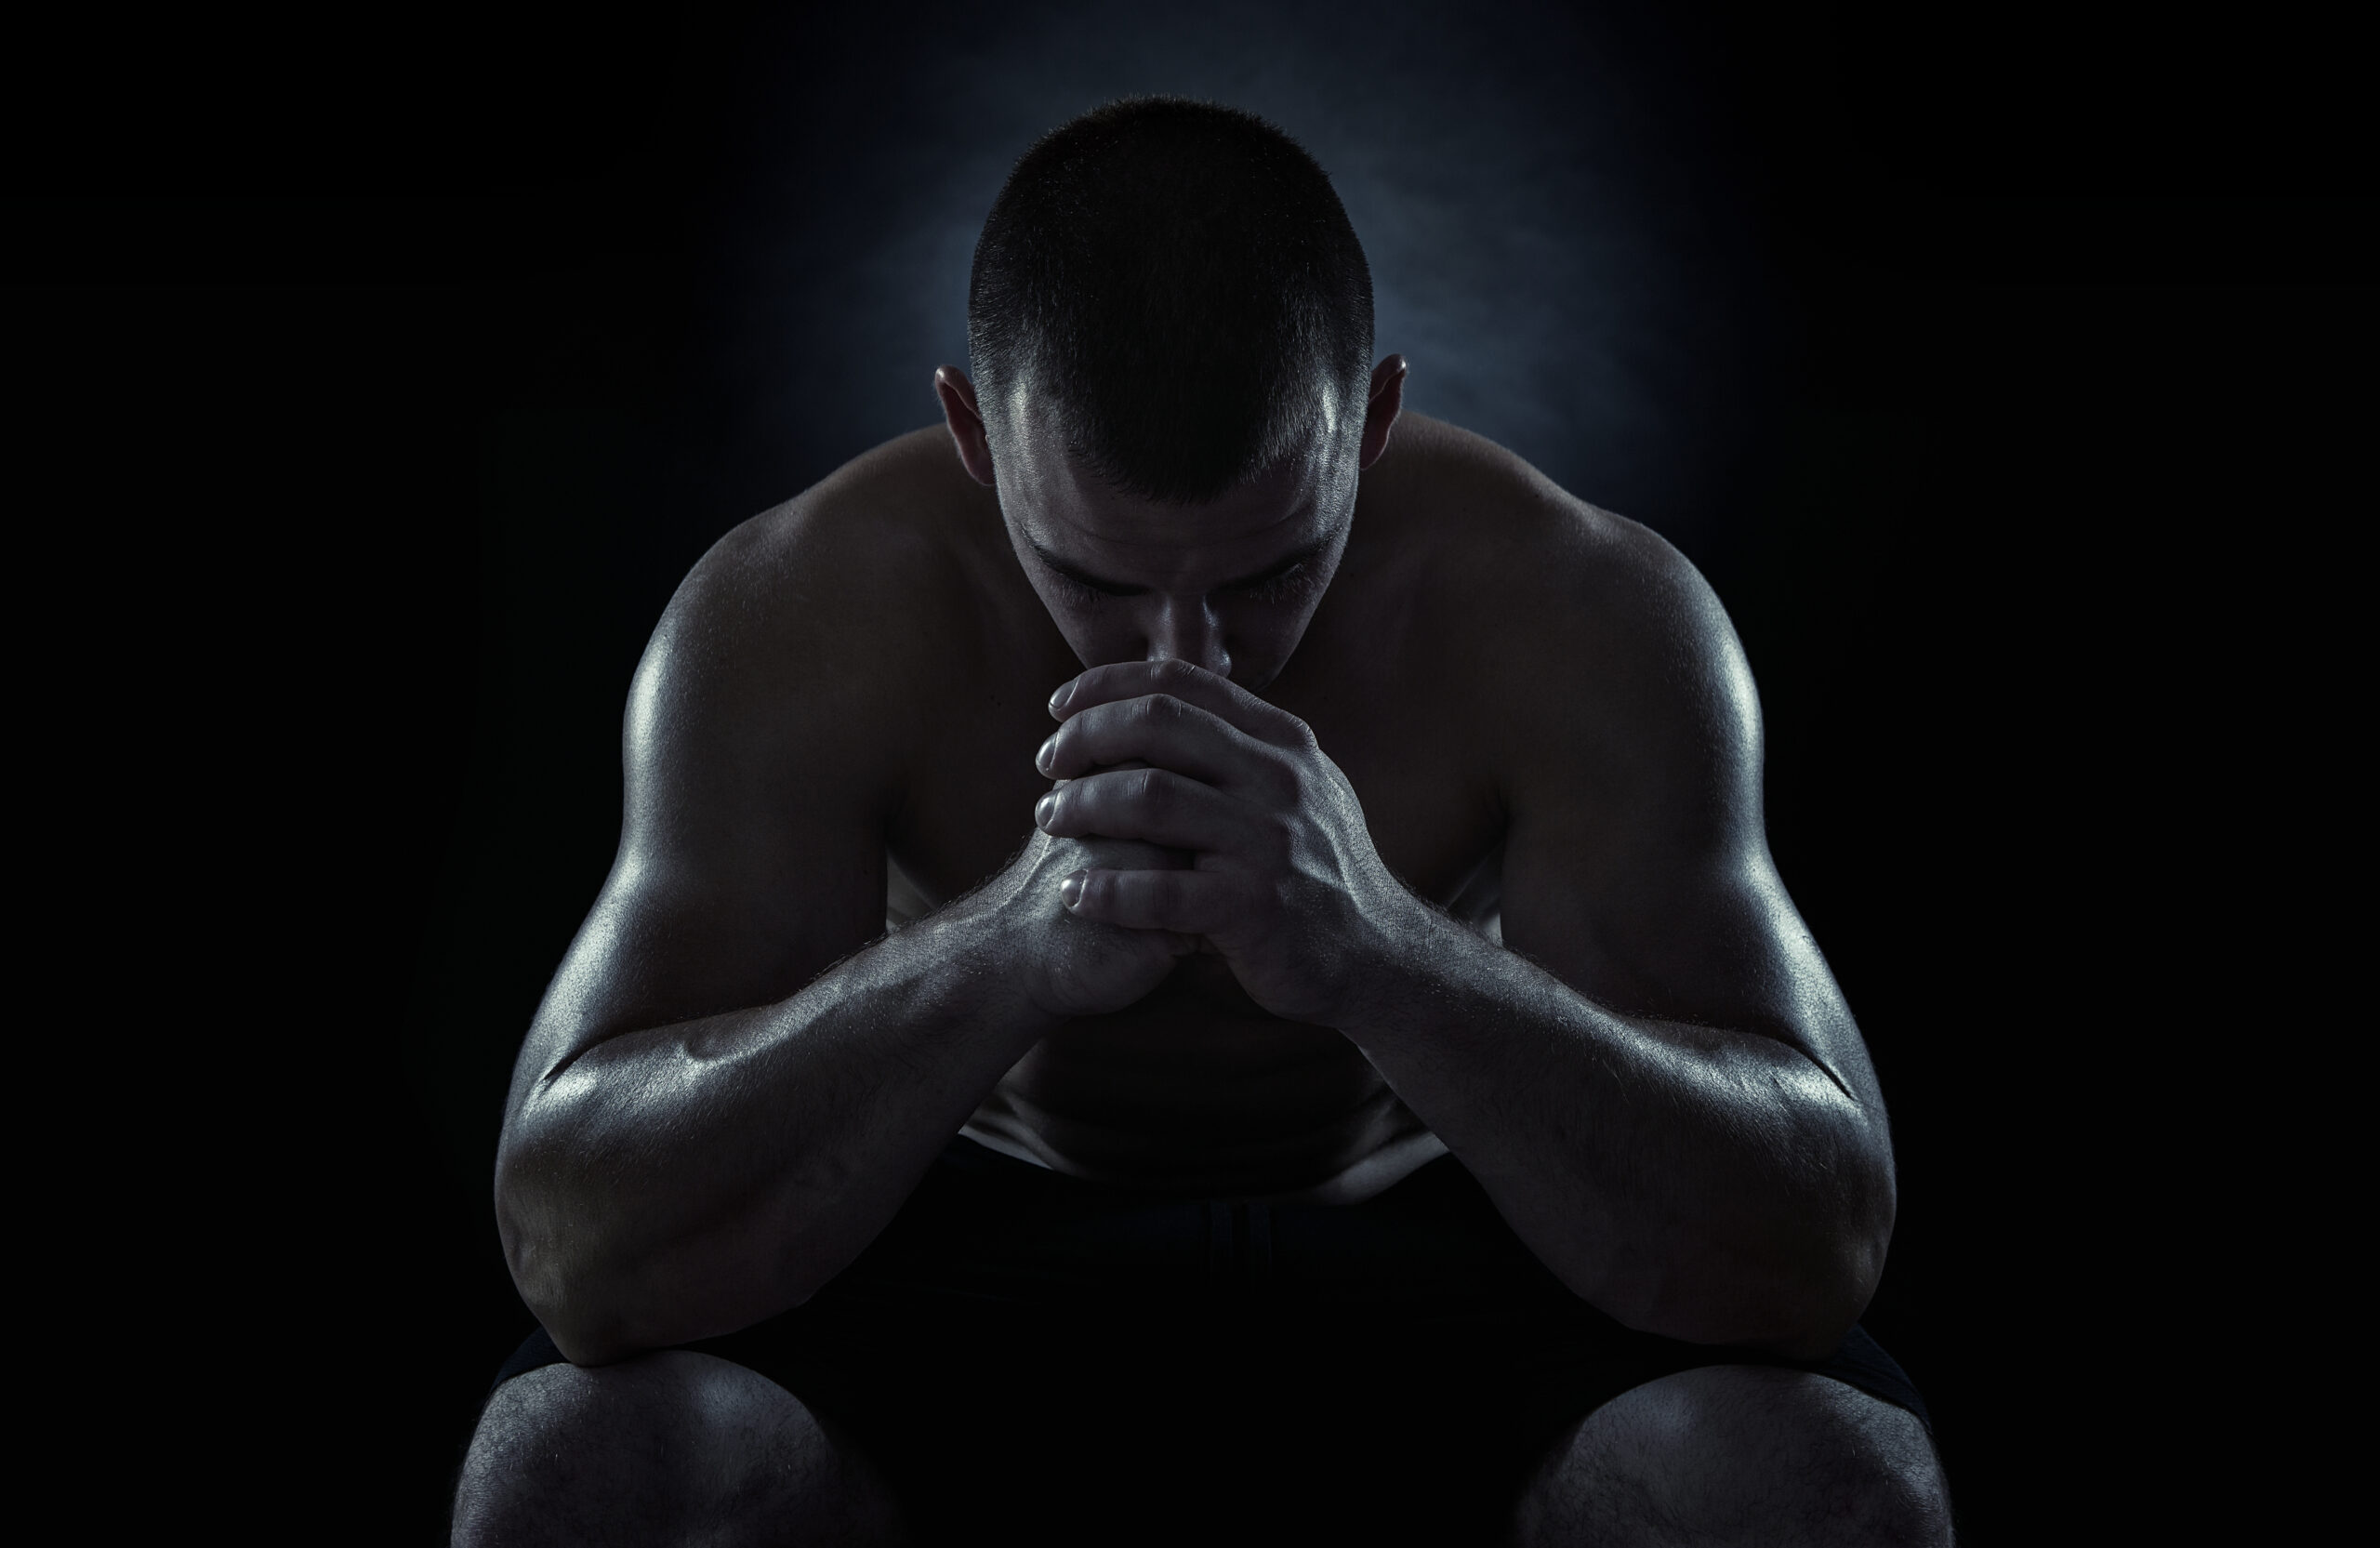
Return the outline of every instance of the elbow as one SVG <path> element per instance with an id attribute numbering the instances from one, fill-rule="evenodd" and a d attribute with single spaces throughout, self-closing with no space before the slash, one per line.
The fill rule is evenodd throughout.
<path id="1" fill-rule="evenodd" d="M 1885 1170 L 1871 1186 L 1833 1199 L 1831 1207 L 1802 1207 L 1759 1220 L 1739 1218 L 1733 1230 L 1703 1236 L 1696 1246 L 1671 1260 L 1666 1272 L 1638 1281 L 1633 1293 L 1616 1297 L 1627 1309 L 1606 1305 L 1618 1319 L 1635 1329 L 1690 1343 L 1730 1345 L 1803 1362 L 1826 1359 L 1864 1313 L 1881 1278 L 1893 1225 L 1891 1174 Z"/>
<path id="2" fill-rule="evenodd" d="M 596 1277 L 579 1270 L 553 1242 L 507 1231 L 505 1237 L 506 1257 L 516 1288 L 529 1310 L 570 1363 L 583 1368 L 609 1364 L 640 1353 L 651 1345 L 638 1340 Z"/>
<path id="3" fill-rule="evenodd" d="M 1866 1310 L 1881 1276 L 1884 1241 L 1862 1233 L 1838 1233 L 1796 1271 L 1782 1278 L 1769 1304 L 1765 1329 L 1756 1337 L 1736 1341 L 1792 1360 L 1810 1362 L 1828 1358 Z"/>
<path id="4" fill-rule="evenodd" d="M 841 1264 L 810 1251 L 786 1251 L 777 1245 L 801 1232 L 771 1230 L 740 1217 L 691 1232 L 674 1211 L 657 1232 L 649 1215 L 641 1229 L 626 1207 L 582 1184 L 569 1169 L 535 1165 L 526 1146 L 508 1150 L 499 1159 L 496 1205 L 499 1234 L 515 1289 L 561 1352 L 575 1366 L 597 1366 L 721 1334 L 800 1304 Z"/>
<path id="5" fill-rule="evenodd" d="M 499 1157 L 495 1203 L 498 1232 L 509 1271 L 523 1303 L 566 1358 L 579 1367 L 608 1364 L 644 1351 L 622 1313 L 614 1276 L 603 1273 L 599 1244 L 569 1204 L 539 1183 L 539 1169 L 525 1160 L 522 1148 L 507 1144 Z"/>
<path id="6" fill-rule="evenodd" d="M 1773 1253 L 1712 1252 L 1659 1283 L 1636 1286 L 1637 1294 L 1580 1292 L 1630 1329 L 1691 1343 L 1732 1346 L 1802 1361 L 1825 1359 L 1857 1321 L 1873 1291 L 1876 1277 L 1863 1266 L 1867 1254 L 1852 1250 Z"/>
<path id="7" fill-rule="evenodd" d="M 762 1275 L 724 1270 L 724 1288 L 709 1275 L 688 1276 L 685 1264 L 654 1258 L 633 1269 L 575 1251 L 567 1238 L 508 1235 L 505 1249 L 514 1282 L 525 1303 L 566 1358 L 578 1367 L 601 1366 L 728 1332 L 807 1302 L 813 1286 L 787 1287 Z M 690 1277 L 711 1286 L 708 1294 L 694 1287 Z"/>
<path id="8" fill-rule="evenodd" d="M 1765 1326 L 1757 1336 L 1738 1341 L 1788 1359 L 1815 1362 L 1829 1357 L 1867 1310 L 1882 1277 L 1897 1215 L 1897 1180 L 1888 1140 L 1880 1123 L 1861 1122 L 1837 1138 L 1830 1165 L 1804 1171 L 1805 1184 L 1791 1191 L 1799 1197 L 1765 1231 L 1774 1269 Z"/>
<path id="9" fill-rule="evenodd" d="M 1630 1328 L 1688 1343 L 1739 1347 L 1797 1361 L 1819 1361 L 1831 1355 L 1864 1311 L 1874 1290 L 1882 1254 L 1860 1241 L 1844 1239 L 1778 1252 L 1712 1254 L 1695 1270 L 1613 1315 Z"/>
<path id="10" fill-rule="evenodd" d="M 1881 1279 L 1892 1234 L 1894 1204 L 1892 1182 L 1887 1169 L 1857 1198 L 1845 1199 L 1802 1232 L 1778 1254 L 1763 1320 L 1766 1323 L 1756 1337 L 1736 1340 L 1792 1360 L 1813 1361 L 1829 1357 L 1865 1312 Z"/>

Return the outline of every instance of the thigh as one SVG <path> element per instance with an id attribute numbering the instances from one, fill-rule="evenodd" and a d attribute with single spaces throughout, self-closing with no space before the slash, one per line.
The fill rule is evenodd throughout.
<path id="1" fill-rule="evenodd" d="M 793 1395 L 752 1370 L 702 1353 L 662 1351 L 598 1369 L 551 1364 L 508 1380 L 490 1396 L 467 1455 L 456 1505 L 455 1543 L 656 1543 L 697 1539 L 721 1544 L 891 1541 L 897 1538 L 897 1515 L 890 1494 L 866 1459 Z"/>
<path id="2" fill-rule="evenodd" d="M 1521 1498 L 1514 1521 L 1523 1548 L 1557 1544 L 1937 1544 L 1950 1541 L 1948 1494 L 1925 1428 L 1913 1414 L 1831 1377 L 1802 1369 L 1719 1364 L 1678 1372 L 1628 1390 L 1566 1430 L 1547 1453 Z"/>

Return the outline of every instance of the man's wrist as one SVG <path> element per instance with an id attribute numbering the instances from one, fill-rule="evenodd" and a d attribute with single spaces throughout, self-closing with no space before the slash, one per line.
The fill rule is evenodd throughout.
<path id="1" fill-rule="evenodd" d="M 1034 953 L 1020 947 L 1013 918 L 989 887 L 958 900 L 900 932 L 916 937 L 911 946 L 935 962 L 963 1012 L 986 1026 L 1012 1035 L 1026 1048 L 1062 1018 L 1043 1009 L 1034 992 Z"/>
<path id="2" fill-rule="evenodd" d="M 1418 1015 L 1452 975 L 1460 954 L 1471 947 L 1488 944 L 1400 885 L 1394 884 L 1394 900 L 1364 911 L 1369 928 L 1347 974 L 1344 998 L 1332 1025 L 1361 1045 L 1371 1038 L 1394 1038 L 1415 1024 Z"/>

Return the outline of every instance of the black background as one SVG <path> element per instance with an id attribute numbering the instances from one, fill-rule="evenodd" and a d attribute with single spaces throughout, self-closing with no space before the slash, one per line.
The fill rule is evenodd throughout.
<path id="1" fill-rule="evenodd" d="M 261 1513 L 347 1540 L 432 1541 L 485 1377 L 529 1325 L 497 1254 L 487 1196 L 498 1104 L 518 1037 L 612 857 L 625 682 L 669 590 L 718 535 L 887 435 L 932 420 L 931 368 L 962 359 L 965 249 L 1001 172 L 1035 132 L 1126 89 L 1210 93 L 1275 115 L 1332 167 L 1373 258 L 1384 351 L 1413 357 L 1412 404 L 1513 443 L 1583 496 L 1653 524 L 1705 569 L 1739 625 L 1767 708 L 1772 843 L 1871 1039 L 1897 1125 L 1902 1222 L 1869 1324 L 1927 1392 L 1972 1541 L 2097 1535 L 2202 1500 L 2252 1434 L 2289 1442 L 2298 1422 L 2215 1401 L 2276 1312 L 2269 1243 L 2291 1235 L 2248 1176 L 2268 1144 L 2215 1119 L 2279 991 L 2243 972 L 2277 925 L 2251 893 L 2259 838 L 2238 810 L 2260 750 L 2292 745 L 2307 661 L 2330 648 L 2311 594 L 2353 506 L 2337 483 L 2370 418 L 2371 251 L 2344 42 L 2273 10 L 2250 33 L 2137 7 L 1583 7 L 1235 8 L 1155 23 L 1122 7 L 708 9 L 632 23 L 481 8 L 355 17 L 113 18 L 26 31 L 7 67 L 7 296 L 25 668 L 18 676 L 46 908 L 31 936 L 68 990 L 33 1065 L 85 1186 L 34 1217 L 71 1270 L 46 1290 L 50 1338 L 112 1329 L 100 1406 Z"/>

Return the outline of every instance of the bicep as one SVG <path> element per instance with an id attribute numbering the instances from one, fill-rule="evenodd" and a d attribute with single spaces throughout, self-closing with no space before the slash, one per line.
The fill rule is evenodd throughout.
<path id="1" fill-rule="evenodd" d="M 1857 1095 L 1872 1082 L 1860 1039 L 1830 970 L 1778 874 L 1766 844 L 1761 801 L 1761 722 L 1752 681 L 1731 627 L 1696 576 L 1687 594 L 1644 627 L 1640 653 L 1599 652 L 1606 675 L 1567 696 L 1567 717 L 1530 742 L 1536 752 L 1512 784 L 1503 891 L 1504 942 L 1607 1010 L 1633 1018 L 1696 1024 L 1773 1038 L 1813 1058 Z"/>
<path id="2" fill-rule="evenodd" d="M 1830 970 L 1761 845 L 1749 850 L 1659 853 L 1651 843 L 1619 866 L 1593 867 L 1578 864 L 1579 844 L 1552 823 L 1531 827 L 1516 822 L 1507 851 L 1503 914 L 1504 942 L 1605 1009 L 1633 1018 L 1712 1026 L 1773 1038 L 1811 1056 L 1854 1088 L 1864 1078 L 1865 1056 Z"/>
<path id="3" fill-rule="evenodd" d="M 774 1002 L 794 994 L 822 969 L 882 933 L 887 780 L 862 728 L 839 700 L 837 676 L 809 653 L 761 649 L 695 628 L 673 603 L 633 681 L 624 733 L 625 798 L 621 843 L 611 873 L 549 989 L 522 1060 L 520 1078 L 534 1080 L 595 1045 L 623 1034 Z M 812 669 L 787 672 L 771 662 L 803 660 Z"/>

